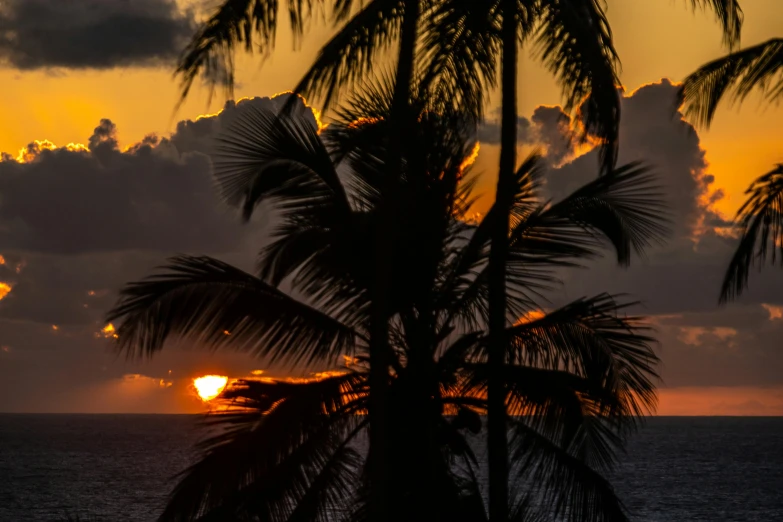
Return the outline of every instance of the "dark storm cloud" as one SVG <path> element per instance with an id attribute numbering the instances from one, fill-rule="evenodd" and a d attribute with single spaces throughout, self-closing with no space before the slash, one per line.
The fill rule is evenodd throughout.
<path id="1" fill-rule="evenodd" d="M 239 232 L 232 216 L 218 207 L 214 194 L 209 158 L 200 154 L 180 154 L 173 150 L 148 144 L 123 153 L 118 149 L 111 121 L 103 120 L 89 140 L 91 150 L 41 150 L 27 163 L 0 162 L 0 193 L 3 199 L 0 208 L 0 242 L 6 249 L 67 254 L 130 249 L 188 251 L 208 244 L 215 251 L 226 250 L 236 243 Z"/>
<path id="2" fill-rule="evenodd" d="M 257 98 L 228 103 L 218 115 L 180 122 L 175 133 L 167 138 L 149 137 L 123 151 L 118 148 L 116 127 L 109 119 L 103 119 L 88 139 L 86 148 L 57 148 L 50 150 L 35 142 L 27 146 L 27 161 L 22 163 L 11 160 L 0 162 L 0 242 L 4 249 L 57 254 L 78 254 L 124 250 L 141 250 L 171 252 L 205 249 L 213 253 L 234 249 L 246 229 L 237 224 L 236 215 L 217 200 L 209 157 L 215 135 L 245 106 L 279 104 L 284 97 L 268 98 Z"/>
<path id="3" fill-rule="evenodd" d="M 118 148 L 116 127 L 108 118 L 101 121 L 87 141 L 89 148 L 77 147 L 48 149 L 51 145 L 32 144 L 25 148 L 25 163 L 10 159 L 0 162 L 0 252 L 7 262 L 0 266 L 0 280 L 12 284 L 12 291 L 0 304 L 0 318 L 55 324 L 96 324 L 113 302 L 117 290 L 126 282 L 140 278 L 175 253 L 213 254 L 248 269 L 264 237 L 263 223 L 242 225 L 235 211 L 218 201 L 208 155 L 215 136 L 239 113 L 252 105 L 279 107 L 287 97 L 274 98 L 257 98 L 228 103 L 219 114 L 180 122 L 175 133 L 166 138 L 150 136 L 123 151 Z M 302 108 L 315 126 L 313 113 Z"/>
<path id="4" fill-rule="evenodd" d="M 709 166 L 697 132 L 679 113 L 673 115 L 670 109 L 677 96 L 677 87 L 666 80 L 643 87 L 623 98 L 619 164 L 642 160 L 654 170 L 667 203 L 671 234 L 666 244 L 649 248 L 646 257 L 635 259 L 629 269 L 619 269 L 610 257 L 589 264 L 588 270 L 566 272 L 564 286 L 553 300 L 554 304 L 607 291 L 643 301 L 635 311 L 651 317 L 654 322 L 663 360 L 662 373 L 666 386 L 739 386 L 780 385 L 783 381 L 779 370 L 783 365 L 783 355 L 778 342 L 783 335 L 783 320 L 771 318 L 767 307 L 778 307 L 783 301 L 783 272 L 772 267 L 751 276 L 750 289 L 736 304 L 718 307 L 718 296 L 722 279 L 736 244 L 736 239 L 724 233 L 730 224 L 711 207 L 724 195 L 709 172 Z M 546 181 L 546 190 L 556 200 L 597 176 L 598 152 L 593 151 L 550 171 Z"/>
<path id="5" fill-rule="evenodd" d="M 228 103 L 219 114 L 180 122 L 169 137 L 150 136 L 122 151 L 118 146 L 118 130 L 108 118 L 99 122 L 83 148 L 50 149 L 51 144 L 35 142 L 26 147 L 23 163 L 6 154 L 0 165 L 0 256 L 0 281 L 11 284 L 11 291 L 0 303 L 0 411 L 85 411 L 91 397 L 103 396 L 129 372 L 162 379 L 173 368 L 175 381 L 207 368 L 237 376 L 264 363 L 240 357 L 220 363 L 204 354 L 167 350 L 150 362 L 125 363 L 110 353 L 106 340 L 96 336 L 104 325 L 101 321 L 123 283 L 143 277 L 172 254 L 182 252 L 213 255 L 247 269 L 265 238 L 264 222 L 241 226 L 234 211 L 221 205 L 215 194 L 208 155 L 213 149 L 214 139 L 246 106 L 280 104 L 282 99 L 259 98 Z M 552 306 L 577 298 L 607 291 L 643 301 L 635 311 L 652 317 L 660 345 L 664 383 L 669 386 L 753 386 L 782 384 L 783 351 L 779 346 L 783 333 L 783 271 L 772 268 L 751 276 L 750 291 L 737 303 L 720 309 L 717 305 L 717 291 L 737 240 L 721 235 L 728 224 L 711 206 L 723 195 L 713 179 L 697 132 L 678 114 L 670 112 L 677 88 L 666 80 L 643 87 L 623 99 L 620 162 L 644 160 L 654 168 L 668 203 L 672 233 L 666 245 L 652 247 L 645 258 L 635 258 L 630 269 L 619 269 L 610 257 L 591 263 L 586 270 L 567 271 L 563 288 L 552 295 Z M 553 169 L 546 178 L 548 195 L 556 200 L 597 175 L 597 150 L 569 161 L 577 152 L 569 132 L 574 125 L 558 107 L 539 107 L 529 119 L 520 118 L 521 144 L 542 146 Z M 39 384 L 34 389 L 24 387 L 34 377 Z"/>
<path id="6" fill-rule="evenodd" d="M 736 242 L 734 238 L 721 236 L 715 227 L 724 227 L 729 224 L 711 208 L 713 203 L 722 196 L 722 191 L 716 188 L 697 131 L 678 113 L 673 116 L 669 109 L 677 95 L 677 88 L 665 79 L 658 83 L 646 85 L 623 99 L 623 117 L 620 128 L 619 164 L 641 161 L 653 170 L 664 195 L 671 231 L 667 244 L 650 249 L 647 258 L 637 260 L 630 270 L 617 270 L 609 260 L 599 264 L 593 272 L 601 272 L 603 277 L 585 279 L 585 288 L 596 289 L 598 285 L 608 284 L 613 289 L 631 293 L 643 299 L 653 313 L 670 313 L 679 311 L 711 309 L 715 307 L 722 277 Z M 597 175 L 598 151 L 594 150 L 550 172 L 546 180 L 546 189 L 556 201 Z M 777 279 L 773 272 L 763 276 L 770 282 Z"/>
<path id="7" fill-rule="evenodd" d="M 492 117 L 481 124 L 478 129 L 478 138 L 480 142 L 496 145 L 500 143 L 501 134 L 500 121 L 500 115 L 499 111 L 495 111 Z M 532 144 L 535 139 L 531 128 L 532 126 L 530 120 L 520 115 L 517 119 L 517 139 L 519 143 L 526 144 Z"/>
<path id="8" fill-rule="evenodd" d="M 559 164 L 574 153 L 578 140 L 573 131 L 571 118 L 559 106 L 539 106 L 534 111 L 530 119 L 520 115 L 517 120 L 517 144 L 522 145 L 537 146 L 546 152 L 548 162 L 554 165 Z M 500 144 L 501 131 L 500 126 L 499 111 L 494 111 L 493 116 L 481 124 L 478 129 L 478 138 L 481 143 L 496 145 Z"/>
<path id="9" fill-rule="evenodd" d="M 83 146 L 56 148 L 48 142 L 31 142 L 20 155 L 3 153 L 0 168 L 0 279 L 12 289 L 0 302 L 0 411 L 183 411 L 182 402 L 190 376 L 204 371 L 241 376 L 263 363 L 242 354 L 213 354 L 172 346 L 150 361 L 128 361 L 116 354 L 101 333 L 106 311 L 112 306 L 121 286 L 149 275 L 170 256 L 181 252 L 214 256 L 251 271 L 257 251 L 268 236 L 263 218 L 242 226 L 235 211 L 222 204 L 216 194 L 208 153 L 212 150 L 214 139 L 239 114 L 252 105 L 279 108 L 288 97 L 256 98 L 227 103 L 219 114 L 179 122 L 175 133 L 163 138 L 151 135 L 122 151 L 118 145 L 118 129 L 110 119 L 101 120 Z M 302 105 L 299 110 L 315 126 L 314 113 Z M 174 381 L 173 389 L 157 386 L 160 378 Z"/>
<path id="10" fill-rule="evenodd" d="M 713 187 L 714 177 L 708 173 L 708 167 L 699 137 L 692 125 L 685 121 L 681 113 L 672 114 L 671 108 L 677 98 L 677 87 L 665 79 L 660 82 L 644 86 L 622 99 L 622 118 L 620 126 L 620 140 L 619 163 L 642 162 L 654 170 L 665 195 L 673 220 L 676 236 L 690 233 L 697 221 L 704 218 L 717 219 L 716 214 L 708 210 L 709 205 L 722 197 L 723 193 Z M 595 150 L 556 170 L 548 177 L 547 186 L 553 197 L 559 198 L 595 177 L 598 151 Z"/>
<path id="11" fill-rule="evenodd" d="M 664 362 L 663 369 L 666 384 L 672 386 L 773 386 L 781 384 L 780 370 L 783 366 L 783 352 L 780 348 L 780 339 L 783 334 L 783 321 L 779 318 L 772 319 L 768 310 L 757 304 L 742 304 L 709 311 L 678 314 L 654 318 L 657 337 L 661 344 L 660 353 Z"/>
<path id="12" fill-rule="evenodd" d="M 24 70 L 47 68 L 102 69 L 124 66 L 152 66 L 170 62 L 178 56 L 193 33 L 195 25 L 194 13 L 181 11 L 174 0 L 6 0 L 0 3 L 0 61 L 11 67 Z"/>

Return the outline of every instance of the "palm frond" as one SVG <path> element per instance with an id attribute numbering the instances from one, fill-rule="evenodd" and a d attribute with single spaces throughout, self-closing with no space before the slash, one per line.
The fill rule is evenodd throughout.
<path id="1" fill-rule="evenodd" d="M 510 349 L 509 360 L 516 363 L 545 369 L 569 371 L 594 383 L 596 387 L 618 399 L 609 411 L 612 416 L 622 416 L 633 422 L 633 418 L 648 413 L 654 409 L 656 403 L 655 382 L 658 378 L 655 367 L 659 360 L 651 346 L 655 341 L 649 334 L 650 329 L 640 317 L 620 315 L 622 311 L 635 303 L 619 303 L 610 295 L 602 294 L 591 298 L 580 299 L 536 319 L 518 324 L 508 329 Z"/>
<path id="2" fill-rule="evenodd" d="M 478 2 L 467 0 L 453 0 L 446 2 L 433 2 L 426 14 L 422 29 L 424 54 L 420 68 L 424 71 L 420 88 L 445 110 L 461 109 L 477 120 L 481 119 L 486 99 L 486 91 L 496 85 L 497 64 L 501 52 L 498 1 Z"/>
<path id="3" fill-rule="evenodd" d="M 758 90 L 770 101 L 779 100 L 783 95 L 783 38 L 774 38 L 765 42 L 734 53 L 705 64 L 685 79 L 682 88 L 686 114 L 693 117 L 700 123 L 706 126 L 711 122 L 720 103 L 725 98 L 741 102 L 754 90 Z"/>
<path id="4" fill-rule="evenodd" d="M 300 115 L 287 112 L 279 113 L 272 109 L 250 105 L 240 112 L 224 132 L 218 136 L 214 157 L 214 172 L 223 197 L 230 204 L 241 207 L 243 218 L 248 221 L 258 203 L 267 200 L 276 200 L 281 208 L 295 214 L 300 213 L 309 208 L 328 206 L 343 214 L 350 210 L 346 194 L 329 155 L 313 124 Z"/>
<path id="5" fill-rule="evenodd" d="M 512 209 L 512 224 L 507 269 L 509 311 L 512 320 L 546 302 L 545 293 L 561 283 L 556 269 L 581 265 L 584 261 L 598 256 L 608 243 L 615 251 L 619 265 L 629 265 L 633 253 L 642 254 L 651 243 L 661 242 L 667 231 L 665 207 L 654 177 L 649 170 L 638 164 L 625 165 L 589 183 L 555 204 L 542 204 L 537 198 L 540 165 L 535 155 L 531 157 L 517 173 L 518 194 Z"/>
<path id="6" fill-rule="evenodd" d="M 344 25 L 332 39 L 324 45 L 314 63 L 295 88 L 294 92 L 317 96 L 322 101 L 323 109 L 328 109 L 342 87 L 349 87 L 358 83 L 372 70 L 373 62 L 381 51 L 388 49 L 399 33 L 402 19 L 402 2 L 398 0 L 370 1 Z M 347 11 L 338 9 L 338 13 Z"/>
<path id="7" fill-rule="evenodd" d="M 233 97 L 234 75 L 234 54 L 237 47 L 244 47 L 245 52 L 252 52 L 254 46 L 258 46 L 262 54 L 268 54 L 273 50 L 277 28 L 280 0 L 222 0 L 220 4 L 209 18 L 202 23 L 179 59 L 176 74 L 181 76 L 181 95 L 182 101 L 187 96 L 192 84 L 202 74 L 213 91 L 218 84 L 225 88 L 229 97 Z M 305 24 L 311 14 L 312 0 L 289 0 L 288 7 L 290 24 L 296 38 L 302 35 Z"/>
<path id="8" fill-rule="evenodd" d="M 778 165 L 775 169 L 754 181 L 746 192 L 748 199 L 738 211 L 737 218 L 742 231 L 740 241 L 730 263 L 721 288 L 720 301 L 725 302 L 738 297 L 747 286 L 751 267 L 756 266 L 761 267 L 770 255 L 773 265 L 776 261 L 778 254 L 783 262 L 783 165 Z"/>
<path id="9" fill-rule="evenodd" d="M 739 42 L 743 23 L 743 13 L 738 0 L 690 0 L 691 4 L 694 8 L 700 8 L 706 10 L 710 9 L 715 12 L 716 17 L 722 26 L 724 43 L 731 48 Z"/>
<path id="10" fill-rule="evenodd" d="M 578 109 L 580 119 L 584 126 L 584 133 L 596 136 L 602 140 L 601 159 L 602 168 L 606 173 L 615 166 L 619 136 L 620 105 L 619 80 L 618 76 L 619 58 L 615 50 L 610 25 L 604 13 L 604 0 L 541 0 L 543 9 L 537 39 L 542 59 L 561 84 L 565 101 L 564 107 L 567 111 Z"/>
<path id="11" fill-rule="evenodd" d="M 532 507 L 532 511 L 546 514 L 556 520 L 566 520 L 576 522 L 623 522 L 629 520 L 624 507 L 611 485 L 605 478 L 568 450 L 526 424 L 523 419 L 510 419 L 512 434 L 510 448 L 515 465 L 512 472 L 525 489 L 517 503 Z"/>
<path id="12" fill-rule="evenodd" d="M 351 327 L 293 298 L 255 277 L 225 263 L 208 257 L 179 256 L 171 259 L 163 272 L 136 283 L 129 284 L 122 290 L 120 299 L 108 315 L 107 320 L 120 323 L 116 330 L 118 346 L 129 354 L 150 355 L 161 349 L 165 341 L 173 336 L 180 336 L 214 348 L 229 348 L 246 350 L 259 356 L 267 356 L 272 360 L 295 362 L 334 361 L 344 353 L 352 353 L 358 335 Z"/>
<path id="13" fill-rule="evenodd" d="M 511 364 L 505 366 L 498 376 L 508 391 L 507 406 L 510 415 L 523 418 L 526 424 L 551 440 L 568 449 L 585 463 L 597 469 L 609 471 L 615 463 L 617 450 L 621 447 L 622 439 L 621 435 L 627 432 L 634 419 L 630 418 L 632 414 L 624 410 L 622 403 L 623 397 L 614 395 L 614 390 L 604 388 L 602 382 L 594 377 L 583 377 L 565 370 Z M 465 383 L 465 392 L 470 396 L 482 396 L 486 394 L 486 386 L 490 373 L 485 363 L 465 365 L 468 377 Z"/>
<path id="14" fill-rule="evenodd" d="M 549 233 L 561 235 L 561 242 L 571 242 L 575 249 L 595 252 L 603 240 L 608 241 L 615 250 L 618 263 L 625 266 L 630 263 L 632 253 L 643 254 L 645 249 L 653 243 L 662 242 L 668 231 L 668 220 L 662 193 L 653 173 L 641 163 L 632 163 L 617 168 L 609 174 L 598 178 L 577 190 L 559 202 L 552 205 L 539 213 L 536 218 L 523 220 L 511 233 L 512 243 L 522 250 L 528 248 L 527 235 L 532 230 L 539 227 Z"/>
<path id="15" fill-rule="evenodd" d="M 355 414 L 357 397 L 366 396 L 366 381 L 363 375 L 349 374 L 304 383 L 241 381 L 228 388 L 222 398 L 229 410 L 208 417 L 206 428 L 218 432 L 200 443 L 202 454 L 199 461 L 183 472 L 160 520 L 164 522 L 258 518 L 274 521 L 303 520 L 324 520 L 336 510 L 347 507 L 354 478 L 359 466 L 358 455 L 347 445 L 367 423 Z"/>
<path id="16" fill-rule="evenodd" d="M 466 241 L 462 238 L 457 239 L 465 244 L 456 249 L 455 253 L 444 268 L 445 276 L 440 291 L 441 298 L 450 301 L 438 303 L 448 310 L 444 324 L 450 324 L 452 318 L 456 317 L 471 331 L 480 327 L 475 320 L 488 317 L 486 308 L 489 242 L 494 220 L 498 214 L 494 205 L 477 226 L 467 227 L 470 234 Z M 540 155 L 534 152 L 522 163 L 515 174 L 514 192 L 508 195 L 513 203 L 510 212 L 512 227 L 516 227 L 533 213 L 539 204 L 536 192 L 541 187 L 542 171 L 543 167 L 540 161 Z M 533 299 L 530 294 L 536 294 L 546 286 L 545 281 L 550 281 L 548 274 L 533 270 L 525 262 L 524 275 L 512 273 L 511 278 L 516 304 L 512 303 L 510 307 L 532 305 Z M 520 249 L 509 253 L 510 262 L 519 254 Z"/>

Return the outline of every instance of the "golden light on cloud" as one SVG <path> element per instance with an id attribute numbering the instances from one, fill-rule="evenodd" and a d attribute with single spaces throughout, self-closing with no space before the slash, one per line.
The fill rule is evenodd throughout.
<path id="1" fill-rule="evenodd" d="M 769 304 L 763 302 L 762 306 L 769 314 L 769 320 L 772 321 L 780 319 L 783 319 L 783 307 Z"/>
<path id="2" fill-rule="evenodd" d="M 108 323 L 105 327 L 101 329 L 101 334 L 106 338 L 118 338 L 114 325 L 112 323 Z"/>
<path id="3" fill-rule="evenodd" d="M 349 123 L 348 128 L 354 129 L 358 129 L 364 125 L 369 125 L 381 122 L 381 118 L 373 117 L 361 117 Z"/>
<path id="4" fill-rule="evenodd" d="M 302 101 L 305 107 L 311 111 L 314 117 L 317 127 L 317 132 L 319 133 L 323 131 L 329 125 L 322 122 L 322 114 L 320 110 L 308 104 L 307 100 L 300 94 L 296 94 Z M 295 94 L 291 91 L 284 91 L 272 95 L 270 99 L 274 100 L 276 98 L 282 96 L 290 95 Z"/>
<path id="5" fill-rule="evenodd" d="M 6 261 L 4 257 L 0 253 L 0 266 L 5 265 L 6 263 Z"/>
<path id="6" fill-rule="evenodd" d="M 58 331 L 59 329 L 59 327 L 58 326 L 53 324 L 51 327 L 53 331 Z"/>
<path id="7" fill-rule="evenodd" d="M 464 159 L 459 168 L 461 173 L 473 165 L 478 157 L 480 150 L 480 143 L 476 142 L 469 156 Z"/>
<path id="8" fill-rule="evenodd" d="M 173 386 L 173 382 L 168 380 L 148 376 L 141 374 L 125 374 L 122 379 L 123 382 L 127 384 L 133 384 L 150 387 L 168 388 Z"/>
<path id="9" fill-rule="evenodd" d="M 12 288 L 10 284 L 4 282 L 0 282 L 0 300 L 2 300 L 11 292 Z"/>
<path id="10" fill-rule="evenodd" d="M 225 388 L 228 382 L 228 376 L 210 375 L 203 376 L 193 379 L 193 384 L 198 394 L 202 401 L 207 402 L 217 397 Z"/>
<path id="11" fill-rule="evenodd" d="M 27 146 L 21 149 L 16 157 L 16 161 L 20 163 L 25 163 L 33 161 L 40 152 L 44 150 L 52 150 L 56 149 L 56 145 L 48 140 L 36 140 Z"/>
<path id="12" fill-rule="evenodd" d="M 523 315 L 517 320 L 516 325 L 525 324 L 541 319 L 547 315 L 543 310 L 532 310 L 527 312 Z"/>
<path id="13" fill-rule="evenodd" d="M 25 147 L 20 149 L 15 159 L 20 163 L 27 163 L 31 162 L 42 152 L 55 150 L 59 148 L 51 141 L 45 139 L 43 140 L 36 140 L 30 143 Z M 69 143 L 65 146 L 61 148 L 71 152 L 76 152 L 81 151 L 86 153 L 89 149 L 84 144 L 78 143 Z"/>

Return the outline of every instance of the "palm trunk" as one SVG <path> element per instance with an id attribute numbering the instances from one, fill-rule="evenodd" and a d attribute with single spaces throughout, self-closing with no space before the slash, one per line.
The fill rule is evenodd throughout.
<path id="1" fill-rule="evenodd" d="M 514 172 L 516 165 L 517 125 L 517 33 L 516 0 L 504 0 L 502 7 L 502 67 L 501 152 L 496 194 L 496 214 L 492 233 L 488 280 L 489 302 L 489 339 L 488 362 L 490 373 L 487 390 L 488 400 L 488 453 L 489 475 L 489 513 L 491 522 L 506 522 L 508 515 L 509 502 L 508 495 L 508 453 L 506 411 L 506 391 L 501 374 L 506 358 L 506 267 L 508 252 L 509 219 Z"/>
<path id="2" fill-rule="evenodd" d="M 405 0 L 402 29 L 394 91 L 389 122 L 389 136 L 384 193 L 385 197 L 381 204 L 379 229 L 375 239 L 375 273 L 370 314 L 370 449 L 372 456 L 370 466 L 371 495 L 370 513 L 372 522 L 386 522 L 389 518 L 389 440 L 389 383 L 388 379 L 389 357 L 388 321 L 389 317 L 389 286 L 395 239 L 394 215 L 398 202 L 398 181 L 402 164 L 402 136 L 407 125 L 416 44 L 419 13 L 419 0 Z"/>

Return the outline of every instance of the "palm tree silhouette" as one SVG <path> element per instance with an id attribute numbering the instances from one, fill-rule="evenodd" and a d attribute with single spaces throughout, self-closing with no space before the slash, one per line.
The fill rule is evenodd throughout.
<path id="1" fill-rule="evenodd" d="M 458 107 L 477 120 L 482 115 L 485 87 L 494 85 L 496 62 L 501 61 L 502 86 L 501 153 L 489 277 L 493 364 L 500 373 L 505 352 L 503 333 L 507 325 L 506 269 L 513 175 L 517 167 L 516 148 L 517 103 L 516 99 L 518 44 L 534 36 L 540 45 L 540 56 L 562 85 L 567 109 L 579 108 L 585 134 L 590 133 L 602 140 L 602 169 L 608 173 L 615 164 L 618 138 L 619 104 L 617 68 L 619 63 L 602 3 L 597 0 L 496 0 L 490 1 L 452 0 L 419 4 L 418 0 L 374 0 L 354 14 L 354 2 L 337 0 L 332 4 L 334 20 L 345 25 L 327 44 L 294 92 L 321 94 L 327 106 L 341 87 L 357 84 L 372 67 L 375 56 L 400 33 L 394 96 L 390 116 L 387 170 L 396 175 L 406 154 L 400 137 L 408 132 L 414 112 L 408 105 L 413 93 L 417 38 L 431 49 L 419 71 L 423 78 L 417 90 Z M 253 30 L 261 35 L 262 44 L 268 44 L 274 32 L 278 4 L 261 0 L 226 0 L 194 40 L 180 64 L 186 92 L 199 70 L 233 71 L 232 52 L 236 43 L 250 44 Z M 376 348 L 370 351 L 376 392 L 372 397 L 376 429 L 371 434 L 378 449 L 375 478 L 383 486 L 386 464 L 386 384 L 388 325 L 391 310 L 388 295 L 390 249 L 396 230 L 392 220 L 397 206 L 410 206 L 400 195 L 395 175 L 385 176 L 387 186 L 382 224 L 375 238 L 376 252 L 374 298 L 369 302 L 374 325 L 369 336 Z M 507 477 L 508 453 L 504 415 L 490 415 L 489 446 L 491 472 L 491 519 L 500 522 L 508 512 Z M 713 8 L 722 24 L 726 41 L 732 43 L 738 38 L 742 19 L 737 0 L 690 0 L 694 7 Z M 489 392 L 495 412 L 504 409 L 506 393 L 497 379 L 490 379 Z M 295 30 L 301 31 L 303 6 L 310 10 L 315 2 L 292 2 L 291 17 Z M 374 504 L 376 519 L 384 519 L 387 502 L 381 498 Z M 216 75 L 230 85 L 234 75 Z M 382 495 L 386 487 L 378 487 L 374 493 Z"/>
<path id="2" fill-rule="evenodd" d="M 501 81 L 501 147 L 495 206 L 497 214 L 493 234 L 489 291 L 492 364 L 499 373 L 504 363 L 503 333 L 507 323 L 504 267 L 508 262 L 508 233 L 514 172 L 517 167 L 517 119 L 518 45 L 534 38 L 539 46 L 540 57 L 557 79 L 563 90 L 566 110 L 578 109 L 584 135 L 591 134 L 601 139 L 601 167 L 606 174 L 614 167 L 617 155 L 620 110 L 618 69 L 619 58 L 614 48 L 611 31 L 602 2 L 595 0 L 532 0 L 525 2 L 506 0 L 479 2 L 468 0 L 451 0 L 439 3 L 426 31 L 432 63 L 426 81 L 437 95 L 456 102 L 478 115 L 485 100 L 481 94 L 485 85 L 495 85 L 495 65 L 500 61 Z M 502 414 L 491 414 L 505 409 L 505 391 L 498 380 L 489 379 L 490 408 L 488 445 L 490 468 L 490 518 L 495 522 L 504 520 L 508 511 L 507 431 Z M 693 0 L 693 7 L 713 8 L 723 27 L 725 41 L 732 46 L 739 38 L 742 16 L 737 0 Z"/>
<path id="3" fill-rule="evenodd" d="M 385 495 L 387 479 L 387 391 L 386 379 L 390 308 L 389 302 L 390 246 L 396 231 L 393 221 L 394 207 L 400 205 L 397 180 L 405 152 L 401 136 L 411 131 L 415 112 L 409 110 L 415 66 L 415 52 L 420 14 L 420 0 L 373 0 L 365 5 L 351 0 L 335 0 L 331 3 L 333 20 L 342 28 L 322 49 L 315 62 L 294 90 L 298 93 L 322 95 L 325 110 L 342 86 L 354 83 L 371 69 L 372 62 L 380 50 L 388 46 L 399 31 L 398 59 L 394 79 L 394 91 L 388 121 L 389 143 L 384 152 L 389 155 L 385 163 L 389 175 L 383 177 L 385 197 L 380 228 L 373 241 L 375 248 L 373 296 L 369 303 L 373 326 L 370 331 L 373 382 L 376 392 L 372 394 L 370 412 L 375 428 L 371 433 L 372 442 L 378 449 L 374 454 L 373 475 L 379 487 L 372 490 L 378 498 L 373 503 L 374 519 L 385 520 L 388 507 Z M 187 93 L 194 79 L 201 72 L 224 83 L 229 89 L 233 84 L 233 49 L 235 44 L 243 42 L 251 49 L 253 33 L 259 36 L 262 49 L 269 49 L 273 45 L 279 4 L 265 0 L 226 0 L 196 34 L 180 62 L 178 72 L 183 76 L 183 97 Z M 298 36 L 317 2 L 289 0 L 289 9 L 292 28 Z"/>
<path id="4" fill-rule="evenodd" d="M 118 344 L 129 353 L 152 355 L 173 335 L 214 347 L 241 349 L 269 359 L 309 367 L 333 367 L 343 354 L 360 363 L 346 374 L 305 383 L 241 382 L 224 394 L 238 409 L 215 419 L 228 430 L 205 442 L 203 459 L 185 473 L 161 520 L 255 516 L 277 520 L 320 519 L 328 512 L 348 509 L 359 518 L 366 517 L 363 499 L 378 484 L 373 481 L 345 498 L 365 462 L 350 445 L 374 426 L 357 413 L 367 412 L 374 388 L 366 364 L 371 356 L 369 303 L 376 283 L 368 245 L 379 226 L 378 206 L 382 205 L 390 105 L 376 102 L 391 86 L 356 99 L 322 135 L 302 118 L 253 107 L 239 117 L 220 140 L 214 167 L 225 198 L 249 218 L 259 203 L 272 204 L 279 219 L 272 242 L 261 250 L 258 277 L 208 257 L 182 256 L 172 259 L 163 272 L 127 286 L 108 320 L 118 322 Z M 441 115 L 422 105 L 412 141 L 426 146 L 412 147 L 399 183 L 404 196 L 416 203 L 395 217 L 399 240 L 394 244 L 391 280 L 390 390 L 388 495 L 396 500 L 387 515 L 409 519 L 480 519 L 483 508 L 472 471 L 475 461 L 463 431 L 480 423 L 477 414 L 488 410 L 485 394 L 488 380 L 487 292 L 489 248 L 495 208 L 480 223 L 468 223 L 472 186 L 464 168 L 475 142 L 471 124 L 460 115 Z M 626 306 L 603 294 L 505 328 L 507 352 L 500 376 L 508 394 L 506 411 L 522 416 L 510 420 L 516 472 L 525 488 L 515 496 L 519 514 L 544 508 L 575 520 L 625 519 L 619 502 L 601 474 L 613 462 L 613 452 L 638 415 L 654 405 L 655 356 L 640 319 L 621 315 Z M 557 282 L 556 271 L 598 254 L 608 243 L 621 261 L 663 235 L 659 198 L 648 171 L 633 164 L 586 185 L 557 204 L 540 200 L 541 166 L 533 156 L 515 174 L 507 276 L 509 312 L 520 318 L 540 309 L 541 294 Z M 532 502 L 535 493 L 544 496 L 544 504 Z M 279 289 L 288 280 L 292 293 Z"/>
<path id="5" fill-rule="evenodd" d="M 740 102 L 754 91 L 758 91 L 770 102 L 783 98 L 783 39 L 775 38 L 761 44 L 735 52 L 706 64 L 685 79 L 682 90 L 687 114 L 703 125 L 709 126 L 721 101 L 725 98 Z M 783 253 L 783 165 L 778 164 L 773 170 L 755 179 L 746 192 L 748 198 L 737 212 L 736 220 L 741 231 L 740 241 L 730 262 L 721 288 L 720 302 L 730 301 L 739 296 L 748 285 L 749 273 L 753 266 L 763 266 L 769 254 L 774 265 L 778 255 Z"/>

